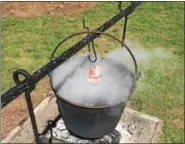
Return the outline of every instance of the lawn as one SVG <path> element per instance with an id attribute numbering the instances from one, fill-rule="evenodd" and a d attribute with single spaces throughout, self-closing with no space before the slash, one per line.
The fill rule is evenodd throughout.
<path id="1" fill-rule="evenodd" d="M 128 25 L 128 38 L 133 41 L 137 40 L 146 49 L 165 48 L 171 56 L 168 60 L 154 59 L 152 63 L 146 67 L 140 64 L 140 70 L 144 76 L 137 82 L 138 86 L 131 100 L 133 109 L 155 116 L 163 120 L 164 124 L 160 141 L 167 143 L 184 142 L 184 2 L 143 2 L 129 18 Z M 2 17 L 2 91 L 4 92 L 14 85 L 12 78 L 12 74 L 16 69 L 21 68 L 33 72 L 48 62 L 53 49 L 61 40 L 70 34 L 78 31 L 83 30 L 82 23 L 82 16 L 84 15 L 86 19 L 86 24 L 92 29 L 96 28 L 118 12 L 117 5 L 115 2 L 97 2 L 93 7 L 80 13 L 75 15 L 39 16 L 28 18 L 17 18 L 13 16 Z M 119 38 L 122 33 L 123 19 L 107 31 Z M 69 42 L 57 52 L 57 54 L 61 53 L 68 47 L 74 43 L 71 43 L 79 39 L 76 39 Z M 106 47 L 110 48 L 118 47 L 112 43 Z M 102 46 L 101 42 L 97 43 L 95 47 Z M 103 53 L 102 49 L 98 49 L 98 51 Z"/>

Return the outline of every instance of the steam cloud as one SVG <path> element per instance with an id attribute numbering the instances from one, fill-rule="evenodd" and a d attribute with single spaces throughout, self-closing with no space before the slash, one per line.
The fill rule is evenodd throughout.
<path id="1" fill-rule="evenodd" d="M 126 49 L 122 48 L 119 48 L 114 50 L 109 53 L 102 59 L 99 55 L 96 62 L 92 63 L 89 61 L 87 56 L 79 56 L 73 57 L 68 60 L 53 71 L 51 75 L 51 81 L 54 88 L 58 96 L 62 97 L 73 103 L 78 104 L 85 106 L 106 105 L 113 105 L 123 101 L 126 102 L 133 88 L 135 83 L 134 76 L 131 72 L 129 68 L 132 68 L 132 71 L 134 71 L 133 61 L 130 55 Z M 166 51 L 160 47 L 160 49 L 148 50 L 140 48 L 132 48 L 131 50 L 135 57 L 138 64 L 150 64 L 151 60 L 154 58 L 166 59 L 169 56 L 165 55 Z M 93 84 L 88 82 L 87 78 L 87 74 L 88 70 L 94 63 L 100 66 L 101 79 L 100 83 Z"/>
<path id="2" fill-rule="evenodd" d="M 50 76 L 51 76 L 51 81 L 52 85 L 55 90 L 55 91 L 59 91 L 58 90 L 64 83 L 68 77 L 72 76 L 72 75 L 76 69 L 82 65 L 88 60 L 86 56 L 80 56 L 78 57 L 73 57 L 69 59 L 61 65 L 57 67 L 57 68 L 53 70 Z"/>
<path id="3" fill-rule="evenodd" d="M 113 105 L 123 101 L 126 102 L 133 89 L 135 82 L 134 76 L 129 69 L 129 68 L 121 63 L 106 57 L 104 58 L 98 57 L 97 62 L 93 63 L 88 60 L 86 56 L 78 56 L 71 58 L 52 72 L 52 84 L 58 96 L 62 97 L 73 103 L 78 104 L 85 106 L 109 105 Z M 100 67 L 101 79 L 101 83 L 89 83 L 87 79 L 87 74 L 88 70 L 91 66 L 96 64 Z"/>

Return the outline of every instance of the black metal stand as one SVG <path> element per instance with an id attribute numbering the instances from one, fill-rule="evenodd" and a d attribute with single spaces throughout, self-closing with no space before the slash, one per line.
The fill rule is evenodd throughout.
<path id="1" fill-rule="evenodd" d="M 37 126 L 35 117 L 32 103 L 29 90 L 26 90 L 25 95 L 27 106 L 30 118 L 32 125 L 33 130 L 36 143 L 39 143 L 40 139 L 39 141 L 39 135 Z"/>
<path id="2" fill-rule="evenodd" d="M 28 110 L 31 122 L 34 135 L 35 139 L 35 141 L 37 144 L 42 143 L 52 143 L 52 141 L 47 139 L 44 135 L 40 134 L 39 134 L 36 121 L 33 107 L 31 99 L 29 90 L 28 89 L 25 93 L 25 96 Z"/>
<path id="3" fill-rule="evenodd" d="M 51 138 L 47 139 L 43 134 L 39 134 L 36 121 L 33 107 L 31 99 L 31 92 L 35 89 L 35 85 L 36 83 L 47 75 L 58 66 L 77 52 L 81 50 L 84 46 L 88 44 L 89 51 L 90 53 L 90 42 L 92 43 L 92 47 L 95 55 L 95 60 L 91 60 L 92 62 L 96 61 L 96 54 L 94 46 L 93 39 L 97 38 L 101 33 L 91 33 L 93 34 L 88 34 L 88 36 L 84 38 L 73 46 L 63 53 L 58 57 L 57 58 L 52 60 L 47 64 L 37 71 L 32 75 L 27 72 L 27 71 L 20 69 L 14 72 L 13 74 L 13 78 L 16 84 L 17 85 L 13 87 L 1 96 L 1 109 L 13 100 L 18 96 L 24 92 L 25 92 L 25 97 L 29 114 L 36 143 L 52 143 L 52 127 L 53 123 L 52 121 L 48 121 L 48 125 L 51 131 Z M 124 45 L 124 42 L 126 34 L 127 16 L 133 12 L 134 10 L 140 3 L 136 2 L 123 10 L 121 8 L 121 2 L 119 5 L 120 12 L 111 19 L 103 24 L 103 25 L 96 29 L 96 31 L 102 32 L 108 29 L 109 28 L 123 17 L 125 17 L 125 22 L 123 30 L 122 42 Z M 85 26 L 85 21 L 83 18 L 83 23 L 85 30 L 86 28 L 89 32 L 89 28 Z M 25 79 L 21 81 L 19 76 L 21 75 L 25 77 Z M 55 48 L 56 49 L 57 49 L 63 41 Z M 52 57 L 54 56 L 55 50 L 54 51 Z"/>
<path id="4" fill-rule="evenodd" d="M 34 135 L 35 139 L 35 142 L 38 143 L 47 143 L 49 142 L 44 136 L 39 134 L 36 121 L 34 111 L 32 102 L 31 97 L 31 93 L 35 88 L 35 83 L 33 78 L 27 71 L 20 69 L 16 70 L 13 74 L 13 78 L 16 84 L 20 84 L 25 82 L 29 83 L 29 88 L 28 86 L 25 90 L 25 97 L 26 101 L 29 114 L 29 115 L 31 122 Z M 19 76 L 21 75 L 24 76 L 25 79 L 22 81 L 21 81 Z"/>

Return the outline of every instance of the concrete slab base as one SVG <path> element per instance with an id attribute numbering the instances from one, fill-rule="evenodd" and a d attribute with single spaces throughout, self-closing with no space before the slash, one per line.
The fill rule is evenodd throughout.
<path id="1" fill-rule="evenodd" d="M 116 129 L 121 132 L 122 137 L 120 141 L 120 143 L 157 143 L 162 127 L 162 121 L 159 119 L 155 117 L 144 114 L 145 113 L 138 112 L 127 107 L 126 107 L 118 125 Z M 36 107 L 34 111 L 36 118 L 37 123 L 39 132 L 41 133 L 44 129 L 46 127 L 48 119 L 49 120 L 53 120 L 59 115 L 56 103 L 56 100 L 54 95 L 51 91 L 46 98 Z M 32 129 L 32 127 L 29 117 L 23 124 L 18 126 L 9 133 L 7 137 L 3 140 L 0 142 L 5 143 L 30 143 L 34 142 L 34 137 Z"/>

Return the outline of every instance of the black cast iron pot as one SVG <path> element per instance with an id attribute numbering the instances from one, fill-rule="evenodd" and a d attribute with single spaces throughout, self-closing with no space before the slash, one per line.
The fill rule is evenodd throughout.
<path id="1" fill-rule="evenodd" d="M 82 138 L 89 139 L 99 138 L 102 137 L 107 134 L 113 132 L 118 123 L 120 119 L 126 104 L 125 102 L 121 102 L 117 104 L 110 106 L 101 106 L 91 107 L 83 105 L 78 105 L 67 100 L 62 97 L 57 95 L 51 83 L 52 88 L 56 95 L 58 108 L 62 118 L 63 118 L 65 125 L 68 131 L 72 134 Z M 83 31 L 70 36 L 63 40 L 55 49 L 52 54 L 51 59 L 52 60 L 54 54 L 59 46 L 68 39 L 81 34 L 88 33 L 93 33 L 102 34 L 111 37 L 119 42 L 122 46 L 126 48 L 132 57 L 133 60 L 135 65 L 135 78 L 133 74 L 132 73 L 134 81 L 133 86 L 130 91 L 131 91 L 130 95 L 131 94 L 133 93 L 135 86 L 135 80 L 138 80 L 140 76 L 140 72 L 138 72 L 138 69 L 136 61 L 133 54 L 132 53 L 129 48 L 118 39 L 114 37 L 109 34 L 97 31 Z M 50 83 L 51 81 L 51 74 L 50 76 Z"/>
<path id="2" fill-rule="evenodd" d="M 111 132 L 113 132 L 118 123 L 123 111 L 125 107 L 125 103 L 123 102 L 113 106 L 101 107 L 90 107 L 78 106 L 71 103 L 57 96 L 57 102 L 60 113 L 64 121 L 66 127 L 70 133 L 79 137 L 88 139 L 99 138 Z"/>

